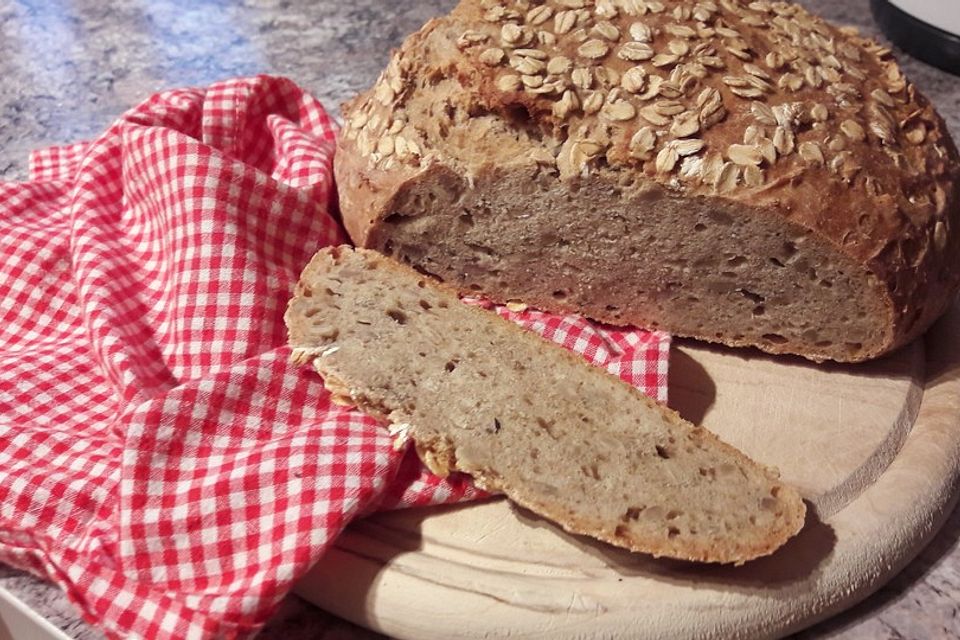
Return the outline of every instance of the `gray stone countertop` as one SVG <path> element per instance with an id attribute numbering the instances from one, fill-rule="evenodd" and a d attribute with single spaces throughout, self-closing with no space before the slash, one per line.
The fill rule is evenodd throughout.
<path id="1" fill-rule="evenodd" d="M 222 79 L 263 72 L 288 76 L 336 111 L 339 103 L 372 82 L 387 60 L 389 50 L 429 18 L 449 10 L 454 0 L 418 0 L 397 3 L 374 0 L 241 0 L 235 2 L 175 0 L 85 0 L 37 2 L 0 0 L 0 180 L 25 179 L 29 150 L 89 138 L 101 132 L 117 115 L 159 89 L 206 84 Z M 850 640 L 960 638 L 960 511 L 956 511 L 930 545 L 898 577 L 860 605 L 799 635 L 803 638 L 826 637 Z M 260 638 L 355 640 L 377 637 L 291 596 Z M 59 591 L 34 578 L 0 565 L 0 583 L 72 637 L 84 640 L 103 637 L 79 619 Z M 960 135 L 960 79 L 899 54 L 907 74 L 936 105 L 956 137 Z M 874 33 L 867 0 L 802 0 L 803 4 L 837 23 L 859 25 L 866 33 Z"/>

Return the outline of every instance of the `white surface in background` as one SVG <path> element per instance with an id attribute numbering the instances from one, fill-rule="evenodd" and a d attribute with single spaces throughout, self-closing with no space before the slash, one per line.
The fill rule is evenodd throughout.
<path id="1" fill-rule="evenodd" d="M 68 636 L 45 619 L 40 616 L 8 591 L 0 586 L 0 640 L 71 640 Z"/>
<path id="2" fill-rule="evenodd" d="M 895 6 L 921 20 L 960 37 L 960 0 L 888 0 Z"/>

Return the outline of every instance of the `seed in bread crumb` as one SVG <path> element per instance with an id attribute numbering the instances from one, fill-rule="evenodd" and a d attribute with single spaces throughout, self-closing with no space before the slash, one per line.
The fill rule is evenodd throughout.
<path id="1" fill-rule="evenodd" d="M 667 126 L 672 120 L 659 113 L 655 106 L 655 105 L 648 105 L 640 109 L 640 115 L 651 124 L 658 126 Z"/>
<path id="2" fill-rule="evenodd" d="M 831 151 L 838 152 L 842 151 L 846 149 L 847 141 L 846 137 L 839 135 L 835 135 L 835 136 L 828 138 L 826 142 L 827 148 Z"/>
<path id="3" fill-rule="evenodd" d="M 572 70 L 571 79 L 574 85 L 579 88 L 585 90 L 591 88 L 593 83 L 593 73 L 589 68 L 583 67 L 579 67 Z"/>
<path id="4" fill-rule="evenodd" d="M 511 55 L 509 62 L 511 67 L 522 75 L 534 75 L 543 72 L 547 65 L 542 61 L 534 58 L 521 55 Z"/>
<path id="5" fill-rule="evenodd" d="M 656 157 L 655 166 L 656 170 L 661 173 L 668 173 L 672 171 L 679 160 L 679 154 L 675 148 L 669 145 L 668 145 L 660 150 Z"/>
<path id="6" fill-rule="evenodd" d="M 521 81 L 524 86 L 531 89 L 535 89 L 541 87 L 544 82 L 543 77 L 538 75 L 521 75 Z"/>
<path id="7" fill-rule="evenodd" d="M 572 65 L 572 61 L 565 56 L 556 56 L 550 59 L 546 66 L 547 73 L 554 75 L 561 75 L 570 72 Z"/>
<path id="8" fill-rule="evenodd" d="M 810 116 L 816 121 L 821 122 L 825 122 L 829 116 L 829 112 L 826 106 L 820 103 L 817 103 L 811 108 L 810 112 Z"/>
<path id="9" fill-rule="evenodd" d="M 746 48 L 743 49 L 731 46 L 727 47 L 727 51 L 731 54 L 740 59 L 746 61 L 752 60 L 752 56 Z"/>
<path id="10" fill-rule="evenodd" d="M 809 163 L 821 165 L 824 164 L 824 157 L 820 146 L 816 142 L 810 141 L 806 141 L 799 144 L 798 151 L 802 159 Z"/>
<path id="11" fill-rule="evenodd" d="M 539 25 L 547 21 L 553 14 L 553 9 L 549 6 L 545 5 L 541 5 L 530 10 L 526 15 L 526 23 L 533 25 Z"/>
<path id="12" fill-rule="evenodd" d="M 665 53 L 661 53 L 656 55 L 655 55 L 651 62 L 655 67 L 667 67 L 675 64 L 681 59 L 677 55 Z"/>
<path id="13" fill-rule="evenodd" d="M 772 69 L 777 70 L 784 66 L 785 62 L 784 58 L 780 53 L 776 52 L 771 52 L 766 55 L 765 60 L 766 65 Z"/>
<path id="14" fill-rule="evenodd" d="M 591 30 L 591 34 L 605 39 L 612 42 L 617 42 L 620 38 L 620 30 L 610 22 L 605 20 L 601 21 L 598 21 Z"/>
<path id="15" fill-rule="evenodd" d="M 751 112 L 757 121 L 764 125 L 775 126 L 778 124 L 772 108 L 768 105 L 762 102 L 755 101 L 751 103 Z"/>
<path id="16" fill-rule="evenodd" d="M 803 77 L 794 73 L 786 73 L 781 75 L 777 84 L 780 89 L 788 90 L 795 92 L 799 91 L 802 87 L 804 82 Z"/>
<path id="17" fill-rule="evenodd" d="M 670 134 L 677 138 L 685 138 L 696 134 L 700 129 L 699 114 L 695 111 L 686 111 L 674 117 L 670 130 Z"/>
<path id="18" fill-rule="evenodd" d="M 623 60 L 632 61 L 639 61 L 648 60 L 654 57 L 655 53 L 652 47 L 646 43 L 638 42 L 629 42 L 622 45 L 616 55 Z"/>
<path id="19" fill-rule="evenodd" d="M 518 91 L 522 86 L 522 82 L 519 76 L 510 74 L 502 76 L 497 80 L 497 87 L 502 91 L 510 92 L 513 91 Z"/>
<path id="20" fill-rule="evenodd" d="M 594 11 L 596 16 L 606 18 L 616 18 L 618 14 L 618 10 L 612 0 L 597 0 Z"/>
<path id="21" fill-rule="evenodd" d="M 575 92 L 571 90 L 565 90 L 562 95 L 561 99 L 553 105 L 552 110 L 553 114 L 559 119 L 564 120 L 574 111 L 579 108 L 579 101 Z"/>
<path id="22" fill-rule="evenodd" d="M 760 152 L 754 145 L 731 144 L 727 150 L 727 157 L 733 162 L 738 165 L 745 166 L 754 166 L 759 164 L 762 159 Z"/>
<path id="23" fill-rule="evenodd" d="M 672 35 L 682 38 L 696 38 L 696 32 L 688 26 L 680 24 L 670 23 L 664 25 L 664 31 Z"/>
<path id="24" fill-rule="evenodd" d="M 521 26 L 511 23 L 504 24 L 501 29 L 501 38 L 504 43 L 511 44 L 518 44 L 522 39 L 523 34 Z"/>
<path id="25" fill-rule="evenodd" d="M 598 91 L 591 91 L 583 101 L 583 112 L 589 115 L 596 113 L 600 110 L 604 103 L 604 95 Z"/>
<path id="26" fill-rule="evenodd" d="M 556 36 L 552 33 L 548 31 L 542 30 L 538 30 L 536 36 L 538 41 L 541 45 L 548 46 L 552 46 L 556 44 Z"/>
<path id="27" fill-rule="evenodd" d="M 687 181 L 702 180 L 703 170 L 703 158 L 696 156 L 689 156 L 682 159 L 679 173 L 681 178 Z"/>
<path id="28" fill-rule="evenodd" d="M 874 100 L 887 107 L 894 107 L 896 103 L 889 93 L 881 89 L 877 88 L 872 91 L 870 95 Z"/>
<path id="29" fill-rule="evenodd" d="M 578 47 L 577 52 L 581 57 L 592 59 L 597 59 L 602 58 L 609 53 L 609 45 L 604 41 L 597 39 L 588 40 Z"/>
<path id="30" fill-rule="evenodd" d="M 871 120 L 868 125 L 869 130 L 878 138 L 879 138 L 884 145 L 888 145 L 895 141 L 895 137 L 891 126 L 886 122 L 879 120 Z"/>
<path id="31" fill-rule="evenodd" d="M 905 138 L 912 144 L 920 144 L 926 139 L 926 126 L 921 122 L 905 130 Z"/>
<path id="32" fill-rule="evenodd" d="M 764 181 L 764 177 L 763 170 L 756 166 L 746 166 L 743 170 L 744 183 L 748 186 L 753 187 L 758 187 L 763 185 Z"/>
<path id="33" fill-rule="evenodd" d="M 482 63 L 491 66 L 497 66 L 502 62 L 505 56 L 504 51 L 499 48 L 489 48 L 480 54 L 479 59 Z"/>
<path id="34" fill-rule="evenodd" d="M 789 129 L 779 126 L 774 132 L 773 143 L 775 148 L 780 155 L 788 155 L 793 152 L 795 144 L 795 139 L 793 134 Z"/>
<path id="35" fill-rule="evenodd" d="M 934 232 L 934 242 L 936 247 L 939 251 L 943 251 L 946 247 L 947 243 L 947 230 L 944 221 L 938 220 L 935 225 Z"/>
<path id="36" fill-rule="evenodd" d="M 671 40 L 668 44 L 668 48 L 673 55 L 680 57 L 687 55 L 690 51 L 690 47 L 689 43 L 683 40 Z"/>
<path id="37" fill-rule="evenodd" d="M 752 99 L 762 97 L 764 94 L 763 90 L 755 87 L 747 87 L 743 88 L 739 87 L 731 87 L 730 90 L 733 94 L 743 98 L 750 98 Z"/>
<path id="38" fill-rule="evenodd" d="M 558 35 L 568 34 L 575 26 L 577 19 L 577 15 L 575 11 L 565 10 L 557 13 L 554 18 L 554 33 Z"/>
<path id="39" fill-rule="evenodd" d="M 606 104 L 601 111 L 602 114 L 611 120 L 616 121 L 625 121 L 633 119 L 636 115 L 636 109 L 630 102 L 623 100 L 619 100 Z"/>
<path id="40" fill-rule="evenodd" d="M 705 146 L 704 140 L 693 138 L 689 138 L 687 139 L 669 141 L 668 145 L 675 149 L 676 149 L 679 156 L 684 157 L 697 153 Z"/>
<path id="41" fill-rule="evenodd" d="M 628 146 L 631 157 L 641 159 L 648 159 L 656 144 L 656 134 L 653 128 L 646 126 L 638 130 L 631 139 Z"/>
<path id="42" fill-rule="evenodd" d="M 395 140 L 393 136 L 387 135 L 380 138 L 377 145 L 377 152 L 383 156 L 388 156 L 394 153 L 395 145 Z"/>
<path id="43" fill-rule="evenodd" d="M 821 87 L 823 79 L 816 67 L 812 66 L 809 66 L 804 69 L 803 75 L 806 82 L 810 87 L 816 89 Z"/>
<path id="44" fill-rule="evenodd" d="M 651 42 L 653 38 L 653 31 L 649 25 L 639 21 L 631 24 L 629 31 L 631 37 L 635 42 L 647 43 Z"/>
<path id="45" fill-rule="evenodd" d="M 729 192 L 734 190 L 739 182 L 740 174 L 740 167 L 732 162 L 726 162 L 720 173 L 716 187 L 719 192 Z"/>
<path id="46" fill-rule="evenodd" d="M 635 66 L 625 72 L 621 78 L 621 85 L 627 92 L 636 93 L 642 91 L 646 83 L 646 73 L 642 66 Z"/>
<path id="47" fill-rule="evenodd" d="M 488 39 L 488 35 L 474 31 L 466 31 L 458 37 L 457 44 L 459 48 L 464 49 L 475 44 L 483 42 Z"/>
<path id="48" fill-rule="evenodd" d="M 541 50 L 536 48 L 518 48 L 513 51 L 515 55 L 531 58 L 542 61 L 546 61 L 549 57 L 548 54 Z"/>

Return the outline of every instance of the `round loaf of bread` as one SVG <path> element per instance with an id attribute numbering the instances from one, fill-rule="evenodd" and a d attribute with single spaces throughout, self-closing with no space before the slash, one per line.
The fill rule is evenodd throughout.
<path id="1" fill-rule="evenodd" d="M 823 360 L 858 361 L 876 357 L 918 336 L 945 309 L 957 290 L 960 163 L 942 119 L 903 75 L 887 49 L 846 29 L 838 29 L 791 3 L 737 0 L 464 0 L 450 15 L 431 21 L 404 42 L 373 88 L 344 106 L 345 124 L 335 163 L 344 224 L 356 244 L 392 255 L 461 289 L 500 301 L 518 300 L 553 312 L 577 312 L 602 321 L 662 329 L 683 336 Z"/>

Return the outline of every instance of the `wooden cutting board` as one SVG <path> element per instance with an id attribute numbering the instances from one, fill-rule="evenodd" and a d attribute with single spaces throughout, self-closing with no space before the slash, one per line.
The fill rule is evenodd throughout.
<path id="1" fill-rule="evenodd" d="M 633 554 L 571 534 L 501 499 L 454 507 L 384 513 L 354 524 L 300 585 L 297 592 L 323 609 L 393 637 L 419 640 L 491 637 L 610 638 L 749 638 L 782 636 L 814 623 L 863 599 L 899 571 L 931 538 L 952 508 L 960 469 L 960 311 L 956 307 L 922 339 L 879 362 L 857 365 L 817 365 L 795 358 L 775 358 L 752 351 L 715 348 L 685 341 L 674 346 L 670 366 L 670 402 L 684 417 L 703 424 L 757 460 L 780 468 L 783 478 L 798 487 L 813 508 L 802 532 L 774 555 L 739 567 L 703 566 Z"/>

